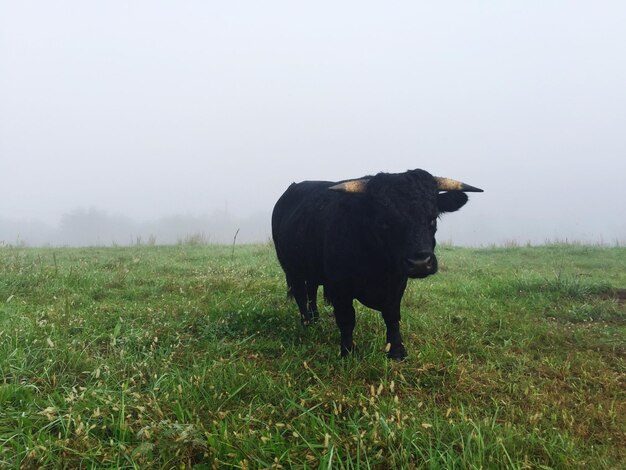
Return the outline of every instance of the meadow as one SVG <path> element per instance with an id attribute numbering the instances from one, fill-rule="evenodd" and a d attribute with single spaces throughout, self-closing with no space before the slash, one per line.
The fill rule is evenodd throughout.
<path id="1" fill-rule="evenodd" d="M 294 301 L 287 299 L 283 276 L 271 245 L 215 246 L 180 244 L 176 246 L 65 248 L 0 247 L 0 468 L 475 468 L 623 468 L 626 456 L 626 248 L 560 245 L 471 249 L 439 246 L 440 273 L 433 277 L 410 282 L 403 301 L 403 332 L 409 357 L 404 363 L 385 359 L 384 324 L 379 314 L 357 304 L 356 355 L 345 360 L 339 358 L 338 332 L 330 308 L 323 305 L 319 324 L 302 328 Z"/>

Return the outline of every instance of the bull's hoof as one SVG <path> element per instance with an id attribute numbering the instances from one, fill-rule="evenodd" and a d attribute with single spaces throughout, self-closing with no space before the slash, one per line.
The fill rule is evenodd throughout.
<path id="1" fill-rule="evenodd" d="M 342 358 L 346 358 L 353 354 L 355 350 L 355 346 L 353 342 L 350 346 L 341 345 L 341 356 Z"/>
<path id="2" fill-rule="evenodd" d="M 388 353 L 387 352 L 387 357 L 392 360 L 401 361 L 405 360 L 408 356 L 408 354 L 403 344 L 398 344 L 400 345 L 392 346 Z"/>
<path id="3" fill-rule="evenodd" d="M 316 311 L 309 313 L 305 316 L 301 315 L 301 323 L 303 327 L 306 327 L 318 322 L 319 320 L 319 313 Z"/>

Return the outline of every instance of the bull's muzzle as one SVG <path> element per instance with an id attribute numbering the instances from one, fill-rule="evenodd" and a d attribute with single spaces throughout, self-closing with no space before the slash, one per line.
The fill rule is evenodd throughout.
<path id="1" fill-rule="evenodd" d="M 406 258 L 404 263 L 407 276 L 413 278 L 421 278 L 437 273 L 437 259 L 433 252 L 421 252 L 410 257 Z"/>

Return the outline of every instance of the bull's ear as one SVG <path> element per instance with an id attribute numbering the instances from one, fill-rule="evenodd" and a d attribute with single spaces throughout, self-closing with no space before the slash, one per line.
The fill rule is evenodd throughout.
<path id="1" fill-rule="evenodd" d="M 366 189 L 369 179 L 358 179 L 354 180 L 346 181 L 330 187 L 329 189 L 336 191 L 351 193 L 365 193 Z"/>
<path id="2" fill-rule="evenodd" d="M 465 205 L 468 200 L 468 196 L 464 192 L 455 190 L 437 194 L 437 203 L 438 209 L 440 213 L 448 212 L 452 212 L 456 211 Z"/>

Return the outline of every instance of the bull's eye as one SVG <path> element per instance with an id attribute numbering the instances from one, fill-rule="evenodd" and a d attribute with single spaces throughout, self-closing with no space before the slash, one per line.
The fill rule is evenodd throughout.
<path id="1" fill-rule="evenodd" d="M 437 220 L 438 219 L 434 218 L 430 220 L 429 225 L 432 229 L 436 228 L 437 224 Z"/>

